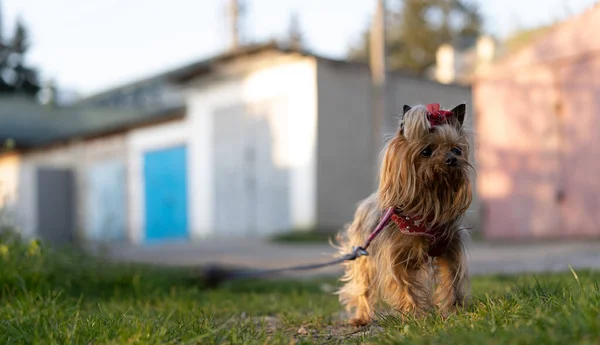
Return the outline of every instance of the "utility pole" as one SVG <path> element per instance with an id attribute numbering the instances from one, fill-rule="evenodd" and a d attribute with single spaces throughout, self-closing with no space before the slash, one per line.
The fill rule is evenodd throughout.
<path id="1" fill-rule="evenodd" d="M 0 0 L 0 43 L 3 42 L 4 37 L 3 32 L 4 19 L 3 14 L 2 7 L 2 3 Z"/>
<path id="2" fill-rule="evenodd" d="M 294 50 L 302 50 L 302 39 L 303 39 L 301 30 L 300 25 L 298 14 L 297 12 L 292 12 L 290 16 L 288 31 L 288 36 L 287 38 L 289 47 Z"/>
<path id="3" fill-rule="evenodd" d="M 386 49 L 386 13 L 385 0 L 377 0 L 377 5 L 370 32 L 370 65 L 372 85 L 372 134 L 373 156 L 375 160 L 374 166 L 378 167 L 378 161 L 379 153 L 383 140 L 383 131 L 387 122 L 387 98 L 386 75 L 387 67 L 386 58 L 387 54 Z"/>
<path id="4" fill-rule="evenodd" d="M 240 20 L 242 8 L 243 5 L 240 0 L 229 0 L 228 16 L 230 22 L 230 26 L 231 44 L 230 49 L 234 51 L 240 48 Z"/>

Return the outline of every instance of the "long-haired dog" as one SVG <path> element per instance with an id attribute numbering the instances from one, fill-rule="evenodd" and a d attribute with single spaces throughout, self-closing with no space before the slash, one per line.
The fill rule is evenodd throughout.
<path id="1" fill-rule="evenodd" d="M 465 302 L 468 291 L 468 275 L 465 257 L 466 232 L 461 227 L 461 221 L 472 200 L 470 174 L 472 167 L 468 159 L 470 148 L 467 133 L 463 126 L 467 106 L 460 104 L 450 111 L 440 110 L 438 104 L 405 106 L 398 130 L 384 148 L 377 192 L 361 202 L 349 227 L 338 235 L 339 253 L 346 253 L 356 246 L 361 246 L 379 222 L 385 209 L 392 207 L 396 208 L 391 220 L 369 246 L 369 255 L 345 263 L 345 275 L 341 278 L 345 283 L 338 292 L 341 303 L 354 315 L 350 322 L 357 326 L 368 324 L 373 317 L 375 304 L 381 300 L 391 307 L 404 313 L 421 315 L 436 309 L 445 314 Z"/>

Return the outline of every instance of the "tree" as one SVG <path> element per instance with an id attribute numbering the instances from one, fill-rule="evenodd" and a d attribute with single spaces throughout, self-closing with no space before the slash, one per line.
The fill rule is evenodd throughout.
<path id="1" fill-rule="evenodd" d="M 16 25 L 15 33 L 11 39 L 6 42 L 6 40 L 0 41 L 0 94 L 19 94 L 31 97 L 36 97 L 41 88 L 38 79 L 38 74 L 36 70 L 25 65 L 25 57 L 29 47 L 29 40 L 26 28 L 20 19 Z"/>
<path id="2" fill-rule="evenodd" d="M 423 75 L 429 67 L 435 64 L 437 49 L 443 44 L 449 43 L 458 48 L 462 49 L 474 46 L 478 37 L 482 31 L 482 18 L 475 3 L 470 3 L 465 0 L 392 0 L 393 5 L 388 12 L 386 34 L 389 69 L 394 70 L 402 69 L 411 71 L 419 75 Z M 366 61 L 369 55 L 369 35 L 367 30 L 362 35 L 356 47 L 351 48 L 349 52 L 349 59 Z"/>

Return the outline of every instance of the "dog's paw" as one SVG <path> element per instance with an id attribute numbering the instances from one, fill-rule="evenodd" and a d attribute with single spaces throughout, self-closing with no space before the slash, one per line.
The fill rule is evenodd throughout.
<path id="1" fill-rule="evenodd" d="M 353 318 L 349 320 L 349 324 L 355 327 L 363 327 L 368 325 L 370 321 L 368 318 Z"/>

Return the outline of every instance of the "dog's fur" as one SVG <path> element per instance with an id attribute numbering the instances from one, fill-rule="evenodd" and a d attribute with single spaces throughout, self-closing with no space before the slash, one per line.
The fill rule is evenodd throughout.
<path id="1" fill-rule="evenodd" d="M 406 215 L 417 216 L 428 220 L 427 225 L 442 229 L 447 244 L 445 253 L 435 258 L 428 257 L 429 242 L 425 237 L 404 235 L 400 232 L 394 222 L 390 222 L 371 244 L 368 256 L 345 263 L 344 285 L 338 292 L 341 303 L 354 315 L 350 322 L 357 326 L 365 325 L 373 319 L 375 303 L 379 300 L 386 302 L 389 306 L 404 313 L 420 315 L 436 309 L 445 314 L 466 301 L 468 290 L 468 275 L 465 257 L 465 230 L 460 227 L 462 219 L 472 200 L 470 176 L 472 167 L 468 160 L 470 148 L 467 132 L 463 126 L 466 105 L 462 104 L 452 110 L 453 114 L 447 122 L 431 130 L 426 107 L 420 105 L 413 107 L 406 106 L 397 132 L 384 149 L 378 191 L 359 204 L 353 221 L 346 230 L 338 234 L 338 249 L 341 255 L 350 252 L 353 246 L 361 246 L 379 222 L 384 210 L 389 207 L 397 207 Z M 449 154 L 459 159 L 457 166 L 448 166 L 445 161 Z M 458 155 L 450 150 L 458 147 L 463 152 Z M 431 156 L 422 153 L 425 148 L 431 148 Z"/>

